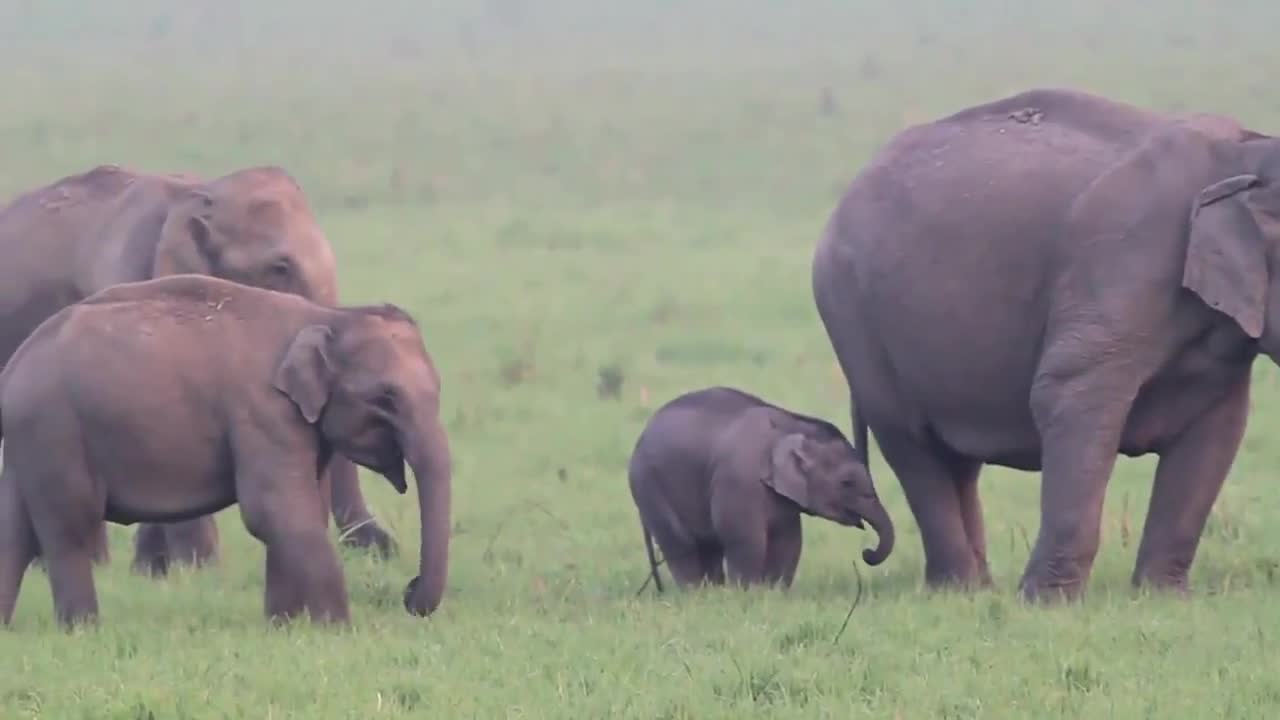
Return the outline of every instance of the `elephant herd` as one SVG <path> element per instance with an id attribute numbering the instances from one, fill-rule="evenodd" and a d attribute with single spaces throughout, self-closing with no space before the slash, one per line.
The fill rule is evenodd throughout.
<path id="1" fill-rule="evenodd" d="M 656 411 L 637 442 L 627 473 L 655 577 L 657 542 L 677 583 L 762 582 L 790 585 L 799 559 L 801 513 L 877 530 L 881 543 L 863 558 L 876 565 L 892 551 L 895 530 L 873 487 L 868 456 L 871 435 L 903 491 L 923 544 L 927 586 L 975 589 L 992 585 L 978 481 L 984 463 L 1041 472 L 1040 526 L 1018 589 L 1026 600 L 1078 599 L 1097 553 L 1104 493 L 1117 455 L 1159 457 L 1132 582 L 1183 592 L 1203 529 L 1245 433 L 1253 360 L 1280 349 L 1280 201 L 1280 140 L 1218 114 L 1157 112 L 1072 89 L 1031 89 L 905 129 L 889 140 L 855 176 L 828 220 L 812 258 L 812 297 L 851 394 L 852 443 L 828 422 L 788 411 L 740 390 L 717 386 L 682 395 Z M 439 417 L 441 380 L 413 318 L 394 305 L 341 306 L 333 253 L 296 182 L 278 167 L 249 168 L 212 180 L 103 166 L 35 189 L 0 207 L 0 406 L 0 620 L 10 621 L 25 570 L 37 556 L 48 571 L 58 620 L 67 625 L 97 616 L 92 566 L 107 560 L 104 523 L 138 524 L 133 567 L 160 576 L 174 563 L 202 564 L 216 558 L 218 537 L 210 514 L 238 502 L 245 527 L 266 546 L 266 614 L 348 620 L 343 574 L 327 532 L 331 516 L 350 543 L 390 555 L 396 546 L 369 513 L 357 483 L 356 464 L 372 469 L 405 493 L 405 463 L 415 475 L 422 521 L 420 571 L 405 590 L 405 608 L 421 616 L 436 610 L 447 582 L 451 480 L 450 446 Z"/>

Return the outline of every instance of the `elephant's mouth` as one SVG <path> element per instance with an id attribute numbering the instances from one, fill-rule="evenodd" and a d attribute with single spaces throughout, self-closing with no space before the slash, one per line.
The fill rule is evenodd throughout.
<path id="1" fill-rule="evenodd" d="M 398 493 L 404 495 L 407 491 L 407 483 L 405 477 L 405 463 L 402 455 L 396 453 L 393 459 L 386 459 L 373 469 L 386 478 L 391 485 L 396 489 Z"/>
<path id="2" fill-rule="evenodd" d="M 344 453 L 348 459 L 381 475 L 396 489 L 399 494 L 404 494 L 408 491 L 405 473 L 405 464 L 403 456 L 399 451 L 387 451 L 385 452 L 354 452 Z"/>
<path id="3" fill-rule="evenodd" d="M 865 530 L 864 516 L 856 509 L 847 505 L 841 504 L 833 508 L 834 512 L 828 511 L 819 514 L 843 526 L 856 528 L 861 530 Z"/>

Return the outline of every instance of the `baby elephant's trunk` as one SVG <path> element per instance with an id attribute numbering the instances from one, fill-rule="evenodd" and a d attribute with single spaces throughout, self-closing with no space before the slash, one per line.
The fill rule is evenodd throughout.
<path id="1" fill-rule="evenodd" d="M 893 524 L 883 505 L 876 501 L 862 517 L 877 533 L 879 541 L 876 548 L 863 550 L 863 559 L 868 565 L 875 566 L 883 562 L 893 550 L 895 539 L 895 533 Z"/>

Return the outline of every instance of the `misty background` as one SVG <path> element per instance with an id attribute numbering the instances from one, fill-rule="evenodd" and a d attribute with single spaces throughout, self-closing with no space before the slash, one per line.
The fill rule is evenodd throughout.
<path id="1" fill-rule="evenodd" d="M 242 164 L 277 162 L 296 173 L 318 206 L 478 204 L 526 201 L 594 205 L 693 202 L 722 209 L 779 206 L 823 212 L 866 156 L 899 127 L 1035 85 L 1072 85 L 1159 108 L 1226 111 L 1259 128 L 1280 128 L 1280 45 L 1275 38 L 1280 6 L 1269 0 L 1236 0 L 1229 8 L 1197 0 L 1151 2 L 959 0 L 872 2 L 865 0 L 633 0 L 629 2 L 580 0 L 385 0 L 375 3 L 294 0 L 91 3 L 80 0 L 0 1 L 0 197 L 100 161 L 217 173 Z"/>

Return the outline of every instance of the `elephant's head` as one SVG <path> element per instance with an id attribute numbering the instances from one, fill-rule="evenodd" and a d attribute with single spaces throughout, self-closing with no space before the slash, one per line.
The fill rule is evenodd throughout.
<path id="1" fill-rule="evenodd" d="M 1221 178 L 1201 190 L 1192 203 L 1183 284 L 1211 307 L 1231 317 L 1248 336 L 1258 341 L 1259 349 L 1280 363 L 1280 139 L 1250 133 L 1249 139 L 1239 143 L 1240 153 L 1221 153 L 1218 174 Z"/>
<path id="2" fill-rule="evenodd" d="M 210 275 L 247 285 L 296 294 L 330 306 L 337 303 L 335 260 L 330 245 L 314 217 L 300 187 L 285 171 L 274 167 L 256 167 L 238 171 L 206 183 L 190 181 L 173 184 L 160 226 L 160 236 L 152 269 L 153 277 L 184 273 Z"/>
<path id="3" fill-rule="evenodd" d="M 440 379 L 413 319 L 394 305 L 334 310 L 331 322 L 307 325 L 293 338 L 276 371 L 274 386 L 294 402 L 305 421 L 314 425 L 335 451 L 352 461 L 381 474 L 402 494 L 406 491 L 405 462 L 412 469 L 417 484 L 421 523 L 421 551 L 419 575 L 407 586 L 405 608 L 415 615 L 428 615 L 440 604 L 447 575 L 450 533 L 451 457 L 448 439 L 439 417 Z"/>
<path id="4" fill-rule="evenodd" d="M 781 496 L 791 501 L 805 513 L 822 517 L 847 526 L 864 527 L 863 520 L 869 523 L 879 536 L 878 546 L 873 550 L 865 550 L 862 557 L 870 565 L 879 565 L 891 553 L 894 542 L 894 528 L 889 516 L 879 499 L 868 471 L 860 461 L 853 447 L 841 437 L 835 436 L 818 439 L 799 432 L 792 432 L 778 437 L 771 450 L 762 481 Z"/>

